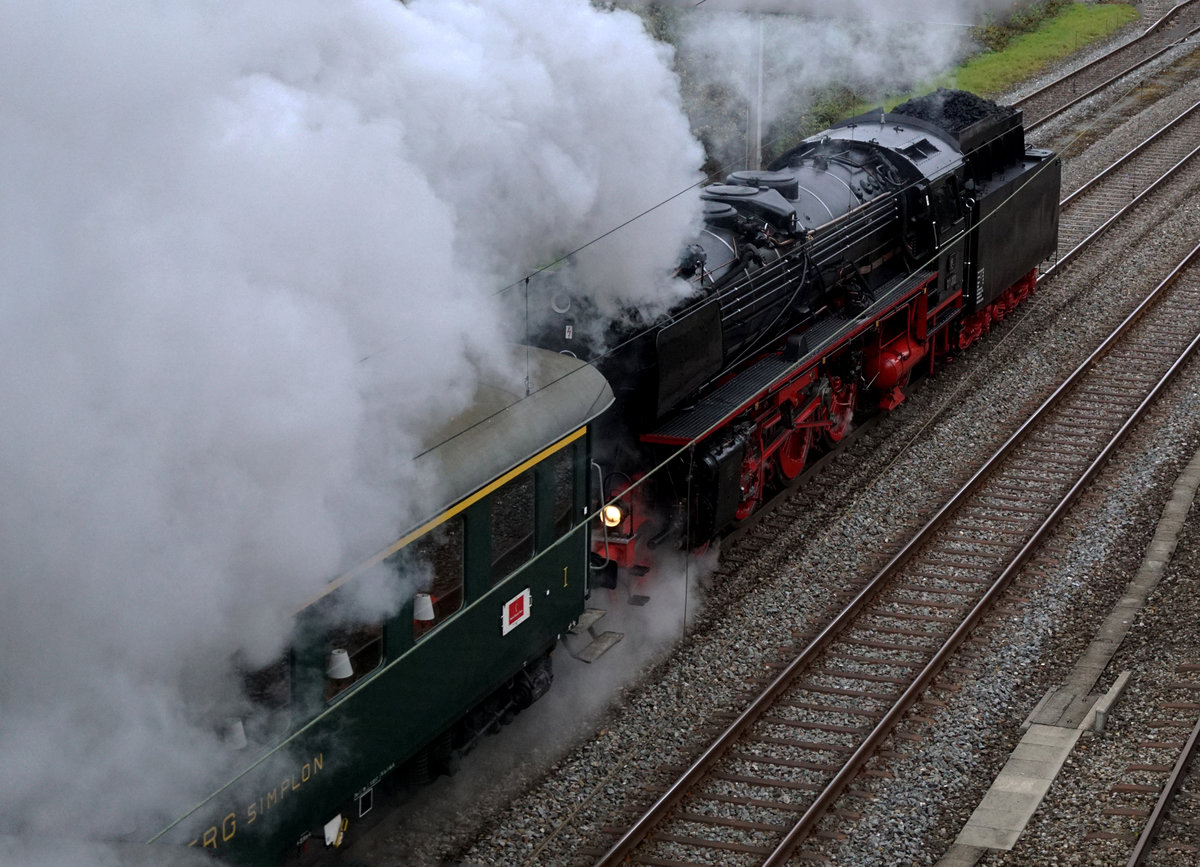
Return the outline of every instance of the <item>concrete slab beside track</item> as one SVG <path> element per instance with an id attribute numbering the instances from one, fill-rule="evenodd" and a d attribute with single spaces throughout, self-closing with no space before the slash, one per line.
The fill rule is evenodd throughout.
<path id="1" fill-rule="evenodd" d="M 1026 733 L 951 847 L 937 863 L 937 867 L 973 867 L 988 849 L 1010 850 L 1037 809 L 1084 729 L 1102 727 L 1109 709 L 1125 685 L 1128 676 L 1122 676 L 1106 695 L 1096 695 L 1091 692 L 1127 634 L 1130 624 L 1160 580 L 1173 555 L 1181 531 L 1200 483 L 1200 450 L 1178 478 L 1138 571 L 1062 685 L 1048 693 L 1025 721 Z"/>

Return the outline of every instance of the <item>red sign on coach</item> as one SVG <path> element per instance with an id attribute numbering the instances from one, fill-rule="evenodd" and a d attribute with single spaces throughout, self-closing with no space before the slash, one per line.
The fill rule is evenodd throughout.
<path id="1" fill-rule="evenodd" d="M 515 627 L 529 618 L 531 607 L 531 591 L 526 589 L 503 605 L 502 620 L 502 634 L 506 635 Z"/>

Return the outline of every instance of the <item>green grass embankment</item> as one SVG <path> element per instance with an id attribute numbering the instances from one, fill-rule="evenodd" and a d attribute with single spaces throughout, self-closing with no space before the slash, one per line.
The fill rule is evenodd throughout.
<path id="1" fill-rule="evenodd" d="M 943 83 L 986 96 L 1001 92 L 1024 80 L 1034 77 L 1054 63 L 1093 43 L 1109 36 L 1136 18 L 1138 14 L 1134 7 L 1121 3 L 1086 4 L 1074 2 L 1052 18 L 1045 19 L 1034 31 L 1014 37 L 1003 50 L 976 55 L 952 72 Z"/>
<path id="2" fill-rule="evenodd" d="M 978 54 L 933 80 L 916 84 L 906 93 L 864 94 L 842 87 L 828 87 L 815 104 L 795 117 L 780 121 L 773 131 L 773 142 L 794 140 L 825 128 L 841 119 L 868 111 L 882 104 L 889 109 L 912 97 L 922 95 L 940 87 L 963 89 L 988 97 L 993 97 L 1020 82 L 1037 75 L 1054 63 L 1112 34 L 1139 16 L 1134 7 L 1124 3 L 1090 3 L 1076 2 L 1060 7 L 1058 12 L 1032 25 L 1028 12 L 1013 24 L 988 24 L 980 28 L 982 41 L 1003 47 Z M 765 146 L 765 158 L 773 160 L 772 143 Z"/>

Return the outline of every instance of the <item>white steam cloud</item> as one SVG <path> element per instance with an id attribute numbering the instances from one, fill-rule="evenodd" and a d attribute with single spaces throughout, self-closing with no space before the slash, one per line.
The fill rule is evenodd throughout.
<path id="1" fill-rule="evenodd" d="M 981 23 L 986 12 L 1002 12 L 1016 4 L 1010 0 L 817 0 L 797 5 L 771 0 L 727 0 L 675 15 L 682 65 L 689 79 L 725 89 L 760 108 L 764 127 L 812 105 L 810 101 L 830 86 L 847 87 L 860 93 L 901 94 L 934 81 L 937 76 L 963 61 L 974 48 L 969 27 Z M 736 153 L 741 142 L 718 140 L 739 135 L 716 124 L 707 128 L 712 148 L 719 153 Z M 693 110 L 693 122 L 705 127 L 707 107 L 702 99 Z M 762 75 L 759 93 L 760 60 Z"/>
<path id="2" fill-rule="evenodd" d="M 494 359 L 502 342 L 499 287 L 691 185 L 702 157 L 680 109 L 669 50 L 647 38 L 635 15 L 595 10 L 584 0 L 413 0 L 190 2 L 124 6 L 89 0 L 44 0 L 0 12 L 0 74 L 5 132 L 0 143 L 0 396 L 4 411 L 0 514 L 0 751 L 5 767 L 0 806 L 8 834 L 110 838 L 176 814 L 210 786 L 218 736 L 196 720 L 218 715 L 232 682 L 225 676 L 232 651 L 264 663 L 285 643 L 294 605 L 407 520 L 429 482 L 405 477 L 414 430 L 465 401 L 479 361 Z M 590 256 L 579 268 L 596 289 L 649 304 L 689 232 L 691 202 L 682 200 Z"/>
<path id="3" fill-rule="evenodd" d="M 850 20 L 830 18 L 817 20 L 788 15 L 709 15 L 723 20 L 717 28 L 697 14 L 687 31 L 681 51 L 715 80 L 751 99 L 755 94 L 760 34 L 762 39 L 764 122 L 777 118 L 780 109 L 794 104 L 797 91 L 812 93 L 832 84 L 863 88 L 906 87 L 918 80 L 932 78 L 959 58 L 967 34 L 965 28 L 922 25 L 879 16 Z"/>

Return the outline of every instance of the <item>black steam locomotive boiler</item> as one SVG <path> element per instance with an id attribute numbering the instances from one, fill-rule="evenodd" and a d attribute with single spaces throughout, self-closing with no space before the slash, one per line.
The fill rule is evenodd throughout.
<path id="1" fill-rule="evenodd" d="M 975 341 L 1034 289 L 1038 266 L 1056 251 L 1061 165 L 1055 153 L 1025 146 L 1021 112 L 961 91 L 940 90 L 896 107 L 856 116 L 801 142 L 763 171 L 739 171 L 704 189 L 704 231 L 682 255 L 677 272 L 693 286 L 688 299 L 654 322 L 612 325 L 603 339 L 584 340 L 587 299 L 543 299 L 551 315 L 540 344 L 593 362 L 611 382 L 617 401 L 602 423 L 598 452 L 606 503 L 602 527 L 593 536 L 593 553 L 609 586 L 617 566 L 646 573 L 655 547 L 672 537 L 689 547 L 703 545 L 730 524 L 748 516 L 772 489 L 799 476 L 814 449 L 826 448 L 843 438 L 857 413 L 895 408 L 913 379 Z"/>

